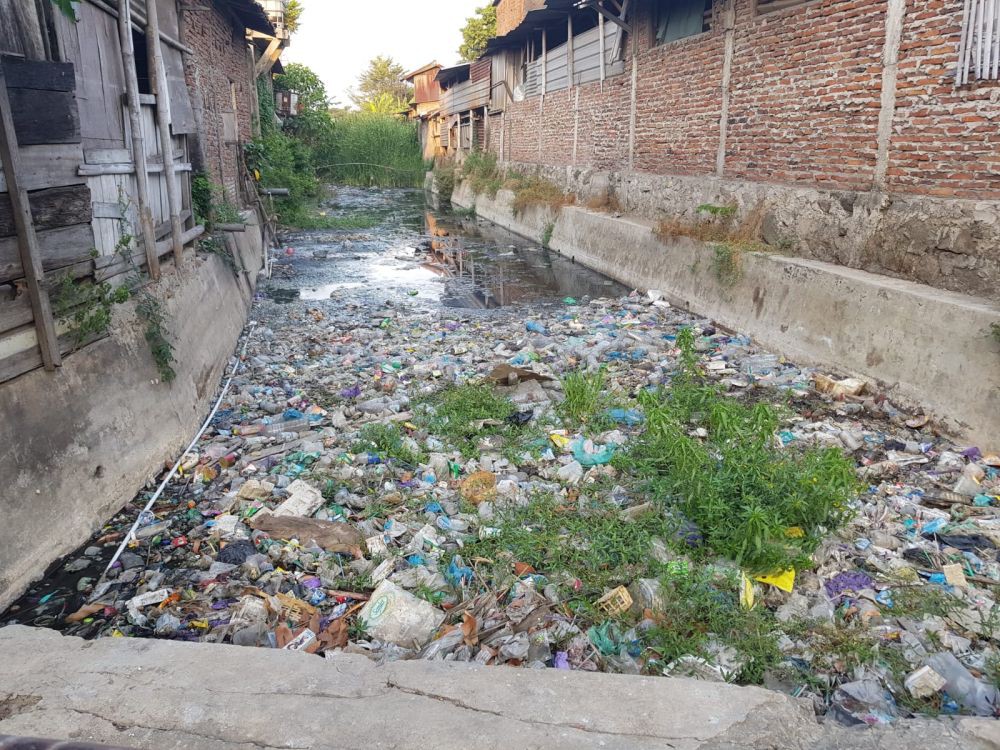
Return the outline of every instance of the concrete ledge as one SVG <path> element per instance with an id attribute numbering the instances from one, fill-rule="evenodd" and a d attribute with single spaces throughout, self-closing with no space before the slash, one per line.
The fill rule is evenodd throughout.
<path id="1" fill-rule="evenodd" d="M 1000 346 L 989 334 L 991 324 L 1000 322 L 1000 307 L 995 302 L 818 261 L 752 252 L 743 256 L 741 278 L 731 286 L 721 283 L 713 270 L 714 252 L 711 246 L 682 237 L 665 244 L 653 234 L 652 222 L 566 207 L 557 215 L 547 209 L 531 209 L 516 216 L 510 207 L 512 193 L 501 190 L 494 199 L 472 194 L 465 183 L 456 190 L 452 201 L 467 207 L 474 205 L 479 215 L 538 241 L 548 223 L 554 223 L 551 248 L 632 287 L 661 289 L 675 303 L 753 337 L 764 346 L 787 355 L 801 363 L 877 380 L 901 401 L 919 403 L 934 413 L 951 431 L 985 448 L 1000 445 Z"/>
<path id="2" fill-rule="evenodd" d="M 88 641 L 15 625 L 0 632 L 0 734 L 65 738 L 142 748 L 220 750 L 235 748 L 426 748 L 449 749 L 574 748 L 635 749 L 883 747 L 888 734 L 819 726 L 805 703 L 767 690 L 688 680 L 526 669 L 477 667 L 465 664 L 420 661 L 396 662 L 379 667 L 363 656 L 342 655 L 326 660 L 300 653 L 232 646 L 128 639 Z M 988 748 L 994 722 L 923 722 L 905 734 L 909 748 Z"/>
<path id="3" fill-rule="evenodd" d="M 4 609 L 58 558 L 73 550 L 187 445 L 207 412 L 246 319 L 262 257 L 262 241 L 255 214 L 249 212 L 247 231 L 233 235 L 237 263 L 249 272 L 236 274 L 219 256 L 195 257 L 189 249 L 181 274 L 166 266 L 162 280 L 148 288 L 165 306 L 170 339 L 174 346 L 176 379 L 168 384 L 160 382 L 132 302 L 116 309 L 110 336 L 69 356 L 55 373 L 37 370 L 0 386 L 0 508 L 4 509 L 0 531 L 0 612 Z"/>

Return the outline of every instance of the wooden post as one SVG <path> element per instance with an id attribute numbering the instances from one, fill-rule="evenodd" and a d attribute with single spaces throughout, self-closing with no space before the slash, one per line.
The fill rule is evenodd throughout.
<path id="1" fill-rule="evenodd" d="M 547 39 L 546 30 L 543 28 L 541 39 L 542 71 L 542 97 L 547 93 Z"/>
<path id="2" fill-rule="evenodd" d="M 183 209 L 177 182 L 170 125 L 171 121 L 170 100 L 160 38 L 160 32 L 156 0 L 147 0 L 147 43 L 148 57 L 151 66 L 153 89 L 157 99 L 156 106 L 156 122 L 159 133 L 164 167 L 164 174 L 167 184 L 168 209 L 170 214 L 172 249 L 175 265 L 179 270 L 183 261 L 183 230 L 180 214 Z"/>
<path id="3" fill-rule="evenodd" d="M 18 247 L 20 260 L 27 284 L 39 347 L 45 369 L 50 371 L 61 364 L 61 356 L 55 330 L 55 324 L 47 291 L 43 287 L 44 273 L 40 249 L 35 231 L 27 191 L 19 184 L 19 162 L 18 143 L 7 88 L 4 68 L 0 63 L 0 156 L 18 237 Z"/>
<path id="4" fill-rule="evenodd" d="M 572 13 L 567 13 L 567 64 L 568 86 L 569 90 L 572 90 L 574 86 L 574 75 L 575 71 L 574 60 L 574 41 L 573 32 Z"/>
<path id="5" fill-rule="evenodd" d="M 602 90 L 603 90 L 603 83 L 606 78 L 606 52 L 605 29 L 605 19 L 603 14 L 598 14 L 599 41 L 600 69 L 600 78 Z M 603 0 L 600 1 L 603 7 Z"/>
<path id="6" fill-rule="evenodd" d="M 144 137 L 142 131 L 138 85 L 132 33 L 130 0 L 119 0 L 119 35 L 125 75 L 127 101 L 129 113 L 128 121 L 137 187 L 138 212 L 142 237 L 150 276 L 154 281 L 160 278 L 160 270 L 156 247 L 154 228 L 150 206 L 148 182 L 148 173 Z"/>

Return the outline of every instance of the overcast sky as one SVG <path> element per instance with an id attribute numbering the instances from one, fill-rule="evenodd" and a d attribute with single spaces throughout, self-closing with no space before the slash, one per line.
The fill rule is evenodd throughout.
<path id="1" fill-rule="evenodd" d="M 462 27 L 466 18 L 472 15 L 477 7 L 487 4 L 488 0 L 435 0 L 431 2 L 416 0 L 301 0 L 304 8 L 300 29 L 293 35 L 291 45 L 282 57 L 282 61 L 302 63 L 314 70 L 326 84 L 329 94 L 343 105 L 350 104 L 347 94 L 370 59 L 379 54 L 391 56 L 409 72 L 435 59 L 447 66 L 457 61 Z"/>

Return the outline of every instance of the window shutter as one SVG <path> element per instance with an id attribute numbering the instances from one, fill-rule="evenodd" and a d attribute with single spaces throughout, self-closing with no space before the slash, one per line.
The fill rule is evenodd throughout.
<path id="1" fill-rule="evenodd" d="M 962 32 L 956 74 L 956 85 L 960 86 L 975 80 L 1000 79 L 1000 0 L 965 0 Z"/>

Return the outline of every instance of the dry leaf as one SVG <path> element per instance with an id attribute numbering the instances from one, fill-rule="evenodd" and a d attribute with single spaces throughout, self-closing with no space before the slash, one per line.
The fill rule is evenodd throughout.
<path id="1" fill-rule="evenodd" d="M 105 604 L 86 604 L 75 612 L 67 616 L 64 620 L 68 623 L 77 623 L 101 611 L 105 608 Z"/>
<path id="2" fill-rule="evenodd" d="M 478 626 L 477 619 L 470 612 L 465 612 L 463 615 L 462 632 L 465 644 L 471 647 L 478 644 Z"/>

